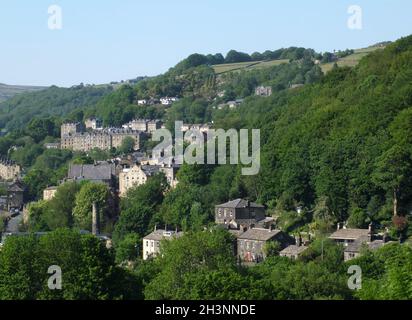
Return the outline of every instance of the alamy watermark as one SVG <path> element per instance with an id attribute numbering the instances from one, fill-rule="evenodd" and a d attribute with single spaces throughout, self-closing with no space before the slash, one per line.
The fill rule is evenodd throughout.
<path id="1" fill-rule="evenodd" d="M 350 290 L 358 290 L 362 289 L 362 270 L 360 266 L 356 265 L 351 265 L 353 266 L 350 266 L 347 272 L 347 273 L 351 275 L 349 278 L 347 283 Z"/>
<path id="2" fill-rule="evenodd" d="M 362 30 L 363 28 L 363 12 L 362 8 L 358 5 L 351 5 L 350 7 L 349 5 L 347 12 L 350 16 L 347 21 L 347 27 L 352 30 Z"/>
<path id="3" fill-rule="evenodd" d="M 61 290 L 62 288 L 62 271 L 60 267 L 56 265 L 53 265 L 49 267 L 47 273 L 51 275 L 48 280 L 48 288 L 51 290 Z"/>
<path id="4" fill-rule="evenodd" d="M 230 164 L 235 165 L 242 164 L 250 167 L 242 168 L 242 175 L 255 175 L 259 173 L 260 169 L 260 129 L 254 129 L 250 130 L 246 129 L 237 130 L 231 129 L 226 131 L 222 129 L 215 130 L 209 128 L 205 133 L 198 129 L 191 129 L 183 132 L 183 121 L 175 121 L 175 139 L 168 129 L 160 129 L 153 132 L 152 141 L 162 141 L 153 150 L 153 157 L 158 157 L 161 155 L 166 158 L 174 158 L 176 164 L 181 164 L 186 163 L 191 165 L 198 164 L 221 165 Z M 251 140 L 251 146 L 249 146 L 249 140 Z M 188 144 L 185 149 L 185 142 Z M 229 142 L 229 151 L 228 148 L 228 140 Z"/>
<path id="5" fill-rule="evenodd" d="M 58 5 L 50 5 L 48 8 L 48 16 L 49 14 L 48 21 L 48 28 L 51 30 L 61 30 L 63 26 L 63 21 L 62 8 Z"/>

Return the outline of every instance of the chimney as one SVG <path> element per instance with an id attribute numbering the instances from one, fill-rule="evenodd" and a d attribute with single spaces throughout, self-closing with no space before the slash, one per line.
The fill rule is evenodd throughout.
<path id="1" fill-rule="evenodd" d="M 341 225 L 338 221 L 337 226 L 337 231 L 339 231 L 341 227 Z"/>
<path id="2" fill-rule="evenodd" d="M 389 232 L 388 228 L 385 228 L 385 231 L 383 237 L 383 242 L 386 243 L 389 241 Z"/>
<path id="3" fill-rule="evenodd" d="M 302 238 L 300 234 L 299 235 L 295 237 L 296 246 L 300 247 L 301 245 L 302 247 Z"/>
<path id="4" fill-rule="evenodd" d="M 92 233 L 93 235 L 97 235 L 100 234 L 100 221 L 96 202 L 93 202 L 92 206 Z"/>
<path id="5" fill-rule="evenodd" d="M 369 225 L 368 232 L 368 236 L 369 242 L 372 242 L 373 240 L 373 225 L 371 222 Z"/>

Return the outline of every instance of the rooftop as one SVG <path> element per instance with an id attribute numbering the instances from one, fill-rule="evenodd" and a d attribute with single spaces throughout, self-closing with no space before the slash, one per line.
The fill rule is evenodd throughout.
<path id="1" fill-rule="evenodd" d="M 280 255 L 298 255 L 302 253 L 308 249 L 309 248 L 304 246 L 290 245 L 280 252 Z"/>
<path id="2" fill-rule="evenodd" d="M 375 250 L 378 249 L 387 244 L 391 242 L 386 242 L 383 240 L 375 240 L 371 242 L 370 243 L 367 237 L 362 237 L 350 244 L 348 246 L 345 250 L 345 252 L 357 253 L 361 252 L 362 248 L 365 246 L 371 250 Z"/>
<path id="3" fill-rule="evenodd" d="M 69 169 L 68 178 L 71 179 L 100 180 L 111 180 L 113 175 L 115 174 L 115 165 L 107 163 L 108 164 L 90 165 L 71 165 Z"/>
<path id="4" fill-rule="evenodd" d="M 238 239 L 246 240 L 250 240 L 267 241 L 271 239 L 283 231 L 277 230 L 266 229 L 260 228 L 253 228 L 248 230 L 239 236 Z"/>
<path id="5" fill-rule="evenodd" d="M 362 237 L 367 237 L 369 233 L 369 229 L 340 229 L 333 233 L 329 238 L 332 239 L 337 240 L 341 239 L 348 240 L 354 240 L 358 239 Z"/>
<path id="6" fill-rule="evenodd" d="M 172 231 L 168 231 L 161 229 L 157 229 L 148 235 L 144 237 L 144 240 L 151 240 L 160 241 L 164 239 L 177 238 L 181 237 L 185 233 L 181 232 Z"/>
<path id="7" fill-rule="evenodd" d="M 215 207 L 226 208 L 245 208 L 249 206 L 253 208 L 264 208 L 264 206 L 259 204 L 253 203 L 255 202 L 250 202 L 246 200 L 242 199 L 235 199 L 237 200 L 230 201 L 226 203 L 218 205 Z"/>

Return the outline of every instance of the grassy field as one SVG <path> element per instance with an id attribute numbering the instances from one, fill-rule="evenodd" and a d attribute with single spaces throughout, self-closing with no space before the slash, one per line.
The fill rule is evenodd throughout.
<path id="1" fill-rule="evenodd" d="M 342 67 L 344 66 L 353 67 L 357 65 L 361 59 L 369 54 L 374 51 L 381 49 L 383 49 L 383 47 L 371 47 L 367 48 L 355 50 L 354 54 L 348 56 L 338 60 L 337 62 L 338 66 Z M 329 63 L 325 64 L 322 64 L 321 67 L 323 72 L 326 73 L 332 69 L 334 64 L 335 63 Z"/>
<path id="2" fill-rule="evenodd" d="M 259 61 L 237 63 L 216 65 L 212 66 L 214 70 L 217 75 L 232 72 L 265 68 L 267 68 L 286 63 L 289 63 L 289 60 L 285 59 L 283 60 Z M 354 54 L 348 56 L 338 60 L 337 64 L 340 66 L 346 66 L 353 67 L 357 65 L 362 58 L 366 56 L 370 53 L 376 50 L 383 49 L 383 47 L 371 47 L 367 48 L 355 50 Z M 333 68 L 334 63 L 321 64 L 322 71 L 325 73 L 329 71 Z"/>
<path id="3" fill-rule="evenodd" d="M 250 70 L 262 68 L 266 68 L 282 64 L 287 63 L 290 61 L 286 59 L 282 60 L 261 61 L 257 61 L 247 62 L 228 64 L 224 64 L 212 66 L 216 74 L 221 74 L 229 72 L 245 70 Z"/>

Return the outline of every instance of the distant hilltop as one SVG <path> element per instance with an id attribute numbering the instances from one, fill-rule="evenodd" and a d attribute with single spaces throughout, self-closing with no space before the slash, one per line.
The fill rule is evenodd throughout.
<path id="1" fill-rule="evenodd" d="M 9 85 L 0 83 L 0 102 L 4 101 L 10 98 L 11 98 L 17 94 L 21 93 L 37 91 L 46 89 L 48 87 L 34 86 L 13 85 Z"/>

